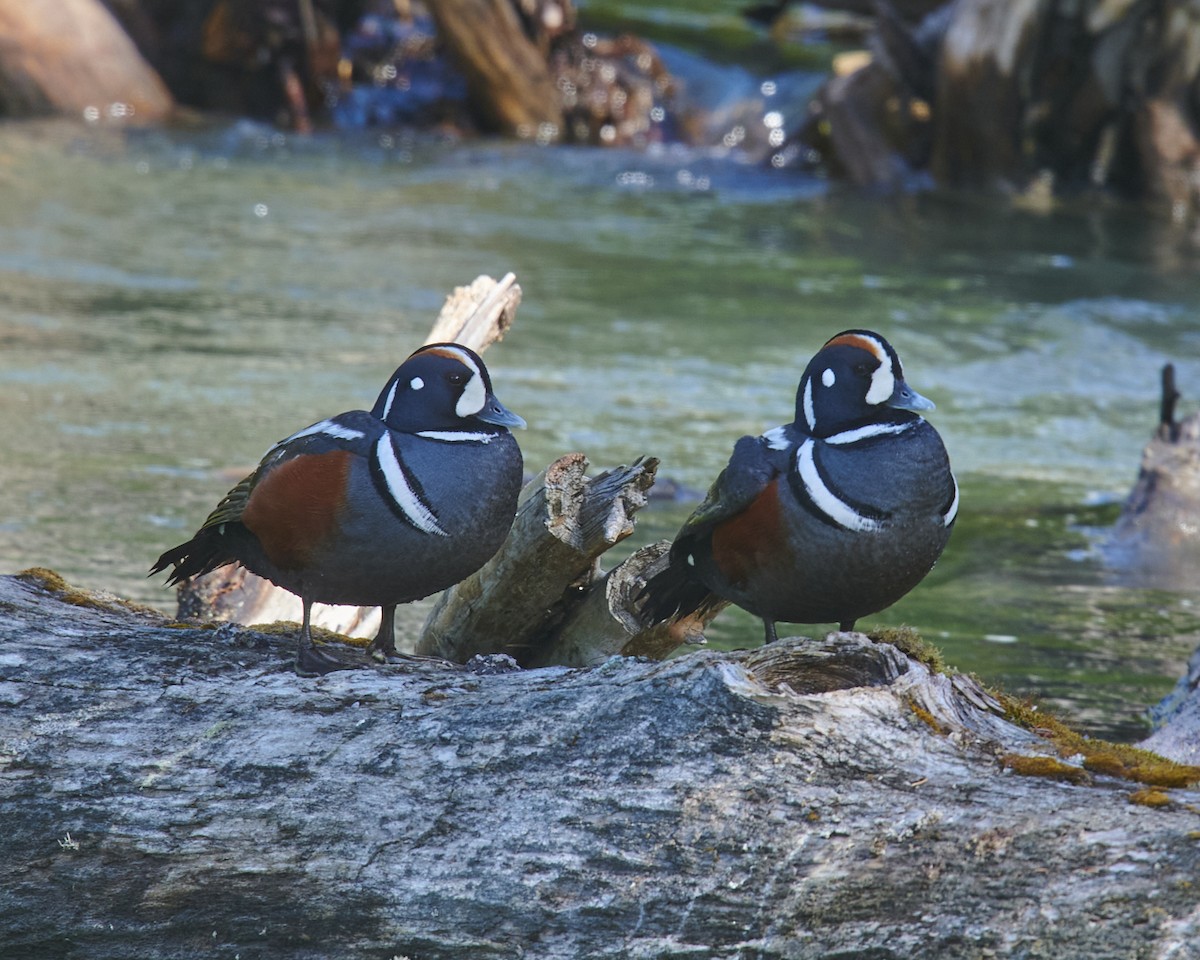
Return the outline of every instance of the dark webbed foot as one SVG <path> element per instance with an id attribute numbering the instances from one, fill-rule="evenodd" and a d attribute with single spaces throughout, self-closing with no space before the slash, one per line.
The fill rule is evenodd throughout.
<path id="1" fill-rule="evenodd" d="M 351 666 L 329 653 L 315 646 L 311 637 L 310 626 L 312 601 L 302 597 L 303 617 L 302 627 L 298 641 L 295 669 L 298 675 L 307 677 L 322 676 L 336 670 L 347 669 Z"/>
<path id="2" fill-rule="evenodd" d="M 770 620 L 764 619 L 765 634 L 764 645 L 776 642 L 778 638 L 775 623 Z"/>
<path id="3" fill-rule="evenodd" d="M 337 670 L 349 669 L 351 665 L 315 646 L 310 641 L 306 644 L 302 639 L 297 650 L 295 669 L 298 675 L 308 677 L 321 676 Z"/>

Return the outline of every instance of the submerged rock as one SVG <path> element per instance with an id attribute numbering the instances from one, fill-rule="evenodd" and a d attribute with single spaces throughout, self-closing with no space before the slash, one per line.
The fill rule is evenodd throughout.
<path id="1" fill-rule="evenodd" d="M 1134 586 L 1200 593 L 1200 411 L 1178 422 L 1175 418 L 1176 393 L 1173 367 L 1169 365 L 1163 370 L 1163 397 L 1160 424 L 1143 451 L 1138 478 L 1123 507 L 1119 520 L 1102 546 L 1105 559 L 1122 581 Z"/>

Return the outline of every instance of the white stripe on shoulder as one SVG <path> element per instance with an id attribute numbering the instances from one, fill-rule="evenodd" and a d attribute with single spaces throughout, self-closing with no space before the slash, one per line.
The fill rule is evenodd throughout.
<path id="1" fill-rule="evenodd" d="M 277 447 L 308 436 L 323 435 L 337 439 L 346 440 L 354 440 L 363 438 L 365 434 L 361 431 L 345 427 L 330 419 L 326 419 L 312 425 L 289 436 L 275 445 Z"/>
<path id="2" fill-rule="evenodd" d="M 873 424 L 835 434 L 823 439 L 826 443 L 838 445 L 845 445 L 880 436 L 895 435 L 905 432 L 920 422 L 921 417 L 901 424 L 888 423 Z"/>
<path id="3" fill-rule="evenodd" d="M 477 442 L 486 444 L 497 438 L 500 434 L 483 432 L 451 431 L 434 431 L 419 431 L 416 435 L 424 438 L 448 442 Z"/>
<path id="4" fill-rule="evenodd" d="M 956 518 L 959 507 L 959 488 L 956 480 L 951 473 L 951 479 L 954 489 L 954 495 L 951 503 L 949 507 L 943 515 L 943 521 L 945 526 L 950 526 Z"/>
<path id="5" fill-rule="evenodd" d="M 766 441 L 769 448 L 776 450 L 787 450 L 791 443 L 787 436 L 786 426 L 779 426 L 766 431 L 761 435 L 762 439 Z"/>
<path id="6" fill-rule="evenodd" d="M 380 437 L 375 448 L 375 458 L 384 478 L 389 493 L 395 504 L 409 521 L 421 531 L 442 536 L 448 536 L 429 507 L 420 498 L 409 483 L 398 459 L 389 432 Z"/>
<path id="7" fill-rule="evenodd" d="M 808 439 L 801 444 L 796 455 L 797 468 L 805 490 L 815 506 L 831 520 L 840 526 L 853 531 L 872 532 L 882 529 L 883 523 L 876 519 L 864 516 L 834 494 L 820 477 L 814 458 L 814 440 Z"/>

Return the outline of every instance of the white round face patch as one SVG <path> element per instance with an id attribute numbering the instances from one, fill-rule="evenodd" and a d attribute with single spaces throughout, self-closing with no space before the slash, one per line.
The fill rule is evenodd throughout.
<path id="1" fill-rule="evenodd" d="M 831 368 L 826 368 L 822 375 L 822 382 L 825 387 L 832 387 L 836 381 L 836 376 L 834 372 Z"/>
<path id="2" fill-rule="evenodd" d="M 461 417 L 468 417 L 478 413 L 482 410 L 486 402 L 486 389 L 481 375 L 474 364 L 469 364 L 473 371 L 471 376 L 465 385 L 456 407 L 456 414 Z"/>
<path id="3" fill-rule="evenodd" d="M 420 390 L 426 385 L 421 377 L 414 377 L 410 382 L 410 388 L 415 391 Z"/>

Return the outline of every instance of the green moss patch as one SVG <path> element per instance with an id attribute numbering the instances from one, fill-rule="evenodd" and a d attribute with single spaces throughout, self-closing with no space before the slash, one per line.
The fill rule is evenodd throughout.
<path id="1" fill-rule="evenodd" d="M 36 567 L 27 569 L 16 574 L 15 578 L 29 584 L 42 591 L 51 594 L 64 603 L 76 606 L 109 612 L 118 611 L 131 612 L 160 619 L 164 616 L 158 610 L 117 597 L 104 598 L 92 592 L 73 586 L 57 572 L 47 568 Z"/>
<path id="2" fill-rule="evenodd" d="M 886 628 L 868 633 L 869 638 L 875 642 L 891 644 L 911 659 L 921 663 L 934 673 L 945 673 L 947 669 L 942 653 L 937 647 L 922 638 L 917 630 L 911 627 L 903 626 L 902 627 Z"/>
<path id="3" fill-rule="evenodd" d="M 1091 777 L 1087 771 L 1079 767 L 1064 763 L 1056 758 L 1044 755 L 1026 755 L 1009 753 L 1000 757 L 1001 765 L 1019 775 L 1042 777 L 1079 785 L 1091 783 Z"/>
<path id="4" fill-rule="evenodd" d="M 1082 766 L 1088 771 L 1121 778 L 1157 787 L 1183 787 L 1200 782 L 1200 767 L 1181 764 L 1144 749 L 1090 738 L 1074 730 L 1055 716 L 1037 708 L 1028 700 L 1023 701 L 995 691 L 989 691 L 1004 707 L 1007 720 L 1037 734 L 1054 746 L 1060 757 L 1082 756 Z"/>

